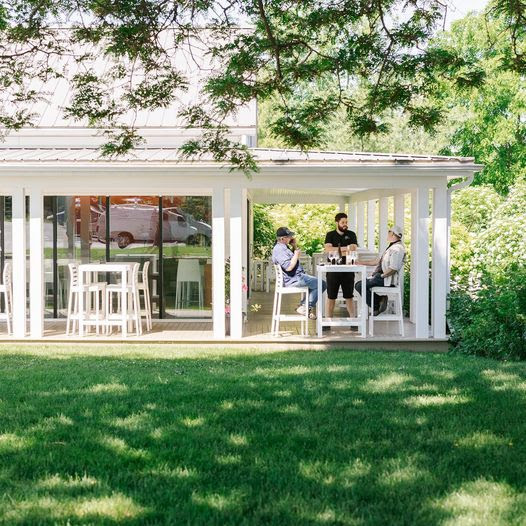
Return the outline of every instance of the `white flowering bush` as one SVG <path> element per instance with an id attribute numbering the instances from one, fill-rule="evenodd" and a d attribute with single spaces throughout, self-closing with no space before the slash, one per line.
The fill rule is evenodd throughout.
<path id="1" fill-rule="evenodd" d="M 474 259 L 473 264 L 475 272 L 492 271 L 508 267 L 509 265 L 516 264 L 520 266 L 526 266 L 526 181 L 521 181 L 512 188 L 508 197 L 495 211 L 487 228 L 478 235 L 474 244 Z"/>
<path id="2" fill-rule="evenodd" d="M 452 200 L 451 223 L 451 276 L 453 289 L 461 288 L 463 283 L 468 283 L 469 276 L 473 268 L 474 250 L 481 233 L 485 231 L 490 225 L 490 221 L 495 211 L 503 203 L 503 199 L 490 184 L 472 187 L 468 187 L 453 193 Z"/>

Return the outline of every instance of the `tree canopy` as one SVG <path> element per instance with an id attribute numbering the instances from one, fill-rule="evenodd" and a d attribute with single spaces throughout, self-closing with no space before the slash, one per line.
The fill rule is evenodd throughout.
<path id="1" fill-rule="evenodd" d="M 87 120 L 90 126 L 106 129 L 109 137 L 102 151 L 110 155 L 126 152 L 141 141 L 135 128 L 122 122 L 122 116 L 141 109 L 149 110 L 171 105 L 193 80 L 173 66 L 173 54 L 184 45 L 196 46 L 212 67 L 195 104 L 180 109 L 188 126 L 204 129 L 202 136 L 185 144 L 184 151 L 188 156 L 209 151 L 217 161 L 226 161 L 246 171 L 257 169 L 247 149 L 227 141 L 228 119 L 241 105 L 254 98 L 263 101 L 273 97 L 279 102 L 279 111 L 271 124 L 272 133 L 287 145 L 304 149 L 318 146 L 324 123 L 336 114 L 343 116 L 353 134 L 363 137 L 388 130 L 386 114 L 396 108 L 405 113 L 410 125 L 433 129 L 442 117 L 442 107 L 434 96 L 444 80 L 461 89 L 482 84 L 485 75 L 477 56 L 461 53 L 453 46 L 430 45 L 430 39 L 442 25 L 448 6 L 440 0 L 334 0 L 322 1 L 235 0 L 225 3 L 209 0 L 162 1 L 158 0 L 9 0 L 0 3 L 0 82 L 5 93 L 0 111 L 0 124 L 8 130 L 31 124 L 35 116 L 28 111 L 28 103 L 40 97 L 38 92 L 30 87 L 29 79 L 65 75 L 51 60 L 54 56 L 72 55 L 84 68 L 71 79 L 75 94 L 65 109 L 70 116 Z M 488 16 L 505 17 L 509 45 L 500 67 L 524 73 L 523 2 L 497 0 Z M 97 71 L 93 64 L 99 54 L 114 59 L 108 71 Z M 322 83 L 326 89 L 312 89 Z"/>

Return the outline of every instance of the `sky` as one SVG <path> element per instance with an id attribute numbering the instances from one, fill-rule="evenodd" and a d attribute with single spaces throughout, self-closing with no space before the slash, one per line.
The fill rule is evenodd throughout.
<path id="1" fill-rule="evenodd" d="M 446 23 L 446 30 L 453 21 L 464 17 L 468 12 L 476 10 L 477 11 L 481 11 L 485 8 L 488 3 L 488 0 L 446 0 L 446 3 L 449 5 Z"/>

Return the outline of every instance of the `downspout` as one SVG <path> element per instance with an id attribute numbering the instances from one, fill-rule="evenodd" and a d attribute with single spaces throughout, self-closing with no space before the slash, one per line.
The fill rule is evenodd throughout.
<path id="1" fill-rule="evenodd" d="M 451 197 L 453 192 L 461 189 L 471 185 L 473 181 L 475 173 L 472 173 L 463 180 L 453 185 L 447 189 L 447 237 L 448 237 L 446 246 L 447 250 L 447 259 L 446 257 L 447 265 L 447 293 L 449 296 L 450 290 L 450 255 L 451 247 L 450 249 L 451 241 Z M 449 298 L 448 300 L 448 309 L 449 307 Z"/>

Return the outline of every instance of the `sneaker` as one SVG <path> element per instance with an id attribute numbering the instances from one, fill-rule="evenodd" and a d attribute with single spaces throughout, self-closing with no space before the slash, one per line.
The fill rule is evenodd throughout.
<path id="1" fill-rule="evenodd" d="M 306 311 L 306 307 L 304 305 L 300 305 L 296 310 L 296 312 L 300 315 L 305 315 Z"/>
<path id="2" fill-rule="evenodd" d="M 312 309 L 309 310 L 309 316 L 308 314 L 309 319 L 314 320 L 316 320 L 316 315 L 314 310 Z"/>

